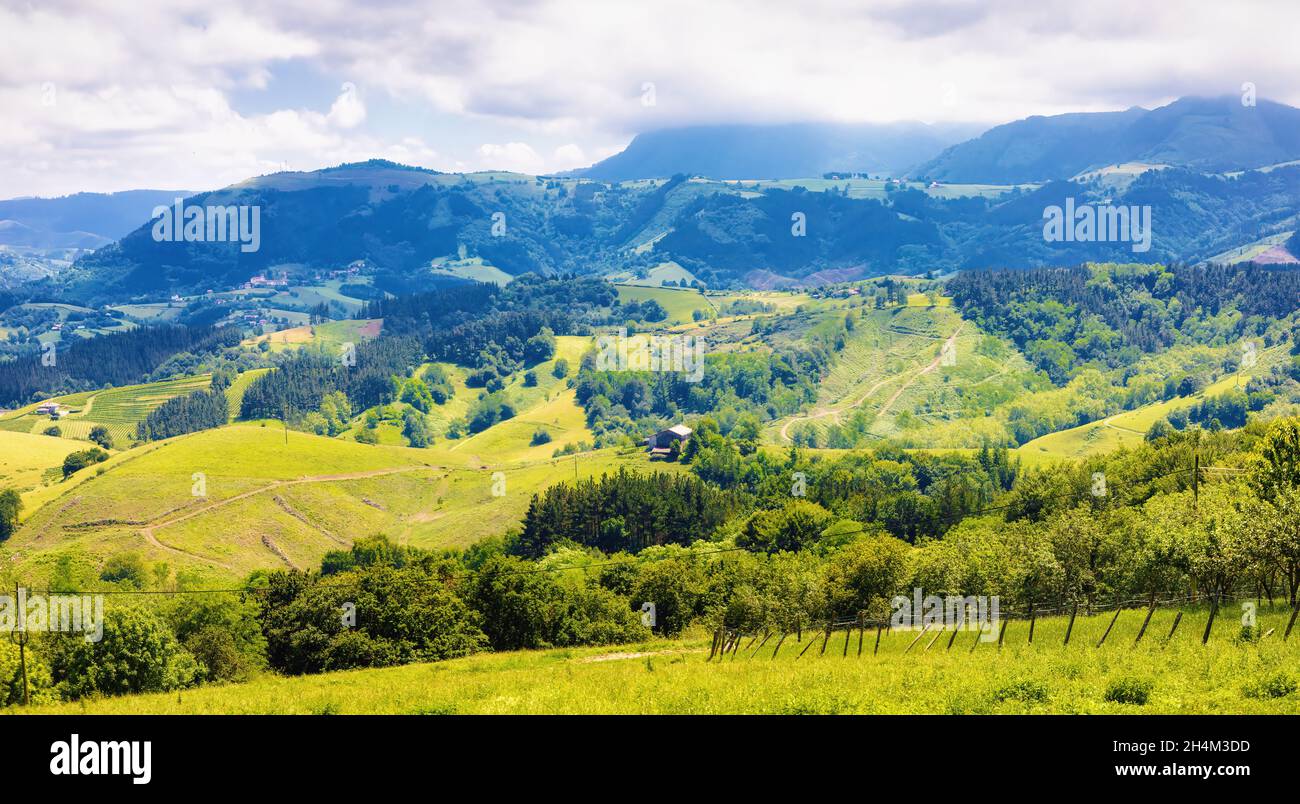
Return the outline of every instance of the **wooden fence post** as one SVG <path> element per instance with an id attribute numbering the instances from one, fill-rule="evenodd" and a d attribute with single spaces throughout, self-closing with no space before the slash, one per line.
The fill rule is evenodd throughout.
<path id="1" fill-rule="evenodd" d="M 998 642 L 998 649 L 1001 650 L 1005 634 L 1010 618 L 1005 618 L 1002 622 L 1002 626 L 999 633 Z"/>
<path id="2" fill-rule="evenodd" d="M 1104 643 L 1116 622 L 1123 608 L 1117 607 L 1115 614 L 1099 642 L 1096 647 L 1100 648 Z"/>
<path id="3" fill-rule="evenodd" d="M 771 659 L 775 659 L 778 653 L 780 648 L 787 637 L 788 633 L 783 630 L 782 635 L 774 649 Z"/>
<path id="4" fill-rule="evenodd" d="M 859 612 L 858 617 L 859 639 L 857 650 L 857 656 L 860 658 L 862 654 L 865 625 L 865 615 L 863 612 Z"/>
<path id="5" fill-rule="evenodd" d="M 815 644 L 815 640 L 810 639 L 804 648 L 796 658 L 799 659 Z"/>
<path id="6" fill-rule="evenodd" d="M 946 650 L 951 650 L 960 628 L 954 623 L 954 628 L 946 647 Z M 964 609 L 963 612 L 963 624 L 968 621 L 968 611 Z"/>
<path id="7" fill-rule="evenodd" d="M 877 633 L 875 643 L 873 650 L 873 656 L 877 655 L 880 644 L 882 634 L 884 629 L 884 625 L 878 625 Z"/>
<path id="8" fill-rule="evenodd" d="M 706 661 L 711 661 L 714 657 L 717 651 L 719 638 L 719 629 L 714 629 L 710 655 Z"/>
<path id="9" fill-rule="evenodd" d="M 825 636 L 821 648 L 819 652 L 819 656 L 824 654 L 832 632 L 834 623 L 831 621 L 827 623 Z"/>
<path id="10" fill-rule="evenodd" d="M 913 646 L 927 633 L 930 627 L 930 624 L 926 624 L 921 631 L 917 636 L 909 645 L 904 652 L 905 654 L 910 651 Z"/>
<path id="11" fill-rule="evenodd" d="M 1033 601 L 1031 600 L 1029 604 L 1030 623 L 1028 635 L 1028 644 L 1032 645 L 1036 621 L 1036 613 Z"/>
<path id="12" fill-rule="evenodd" d="M 750 655 L 751 660 L 759 652 L 770 638 L 773 632 L 769 629 L 765 634 L 762 640 Z"/>
<path id="13" fill-rule="evenodd" d="M 1152 593 L 1149 609 L 1145 618 L 1135 639 L 1135 645 L 1139 643 L 1143 636 L 1151 620 L 1156 607 L 1156 595 Z"/>
<path id="14" fill-rule="evenodd" d="M 1288 639 L 1297 619 L 1297 615 L 1300 614 L 1300 596 L 1297 596 L 1297 600 L 1290 617 L 1287 627 L 1284 634 L 1284 641 Z"/>
<path id="15" fill-rule="evenodd" d="M 1166 643 L 1173 638 L 1175 632 L 1181 621 L 1183 613 L 1180 609 L 1176 614 L 1175 620 L 1165 641 Z"/>
<path id="16" fill-rule="evenodd" d="M 928 652 L 928 651 L 938 639 L 940 637 L 945 626 L 941 623 L 940 627 L 927 645 L 923 652 Z"/>
<path id="17" fill-rule="evenodd" d="M 1213 623 L 1217 614 L 1218 606 L 1218 596 L 1216 595 L 1213 599 L 1209 617 L 1203 636 L 1202 644 L 1207 644 L 1210 636 Z"/>
<path id="18" fill-rule="evenodd" d="M 1071 636 L 1072 630 L 1078 611 L 1078 604 L 1076 600 L 1073 606 L 1069 621 L 1067 627 L 1067 632 L 1064 639 L 1063 645 L 1068 645 Z"/>

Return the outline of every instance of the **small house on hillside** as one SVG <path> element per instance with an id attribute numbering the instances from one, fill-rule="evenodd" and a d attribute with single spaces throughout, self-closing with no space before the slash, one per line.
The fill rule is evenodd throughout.
<path id="1" fill-rule="evenodd" d="M 54 402 L 49 402 L 43 404 L 36 408 L 35 413 L 38 415 L 48 415 L 52 417 L 57 418 L 61 416 L 60 405 Z"/>
<path id="2" fill-rule="evenodd" d="M 678 424 L 647 437 L 643 442 L 652 455 L 668 455 L 671 451 L 672 446 L 675 442 L 679 448 L 684 445 L 692 433 L 692 429 L 682 424 Z"/>

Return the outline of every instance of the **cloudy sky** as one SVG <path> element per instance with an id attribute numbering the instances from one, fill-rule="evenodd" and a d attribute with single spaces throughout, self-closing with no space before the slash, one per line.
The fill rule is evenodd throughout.
<path id="1" fill-rule="evenodd" d="M 1239 94 L 1244 81 L 1255 83 L 1259 96 L 1300 105 L 1300 5 L 1292 0 L 1149 2 L 1126 0 L 810 0 L 766 2 L 755 0 L 492 0 L 451 2 L 320 0 L 136 0 L 112 3 L 93 0 L 0 1 L 0 197 L 143 188 L 205 190 L 280 169 L 306 170 L 375 156 L 443 170 L 511 169 L 535 173 L 585 166 L 622 148 L 637 131 L 700 122 L 871 121 L 905 120 L 1002 122 L 1030 115 L 1156 106 L 1185 94 Z"/>

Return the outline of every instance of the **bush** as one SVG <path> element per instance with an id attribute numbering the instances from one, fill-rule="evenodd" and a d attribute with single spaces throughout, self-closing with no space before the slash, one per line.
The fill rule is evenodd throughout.
<path id="1" fill-rule="evenodd" d="M 534 571 L 535 565 L 510 556 L 494 555 L 487 559 L 476 576 L 469 594 L 470 603 L 480 615 L 493 650 L 506 650 L 629 642 L 647 638 L 650 634 L 626 599 L 597 584 L 581 581 L 576 584 L 561 582 L 551 575 Z"/>
<path id="2" fill-rule="evenodd" d="M 562 379 L 568 376 L 570 368 L 569 363 L 566 358 L 558 358 L 554 363 L 552 370 L 552 375 L 558 379 Z"/>
<path id="3" fill-rule="evenodd" d="M 1150 695 L 1154 688 L 1154 683 L 1149 680 L 1133 678 L 1124 678 L 1113 681 L 1109 684 L 1105 693 L 1104 699 L 1109 702 L 1142 706 L 1148 702 Z"/>
<path id="4" fill-rule="evenodd" d="M 548 443 L 552 441 L 552 437 L 550 433 L 543 428 L 538 428 L 533 434 L 530 442 L 532 446 L 536 446 Z"/>
<path id="5" fill-rule="evenodd" d="M 107 460 L 110 455 L 98 446 L 87 450 L 70 453 L 64 460 L 62 472 L 65 479 L 74 473 L 88 466 Z"/>
<path id="6" fill-rule="evenodd" d="M 1041 681 L 1030 679 L 1023 679 L 1008 683 L 994 692 L 993 699 L 999 703 L 1011 700 L 1032 704 L 1039 704 L 1047 702 L 1049 694 L 1047 685 Z"/>
<path id="7" fill-rule="evenodd" d="M 642 567 L 633 590 L 631 602 L 638 607 L 646 601 L 655 605 L 656 621 L 655 630 L 665 636 L 675 636 L 681 633 L 695 617 L 702 598 L 705 585 L 704 579 L 698 569 L 686 561 L 678 559 L 667 559 L 653 562 Z"/>
<path id="8" fill-rule="evenodd" d="M 261 632 L 256 603 L 241 596 L 221 595 L 180 595 L 166 615 L 168 623 L 179 640 L 195 657 L 202 666 L 201 678 L 208 681 L 236 681 L 245 680 L 266 666 L 266 641 Z"/>
<path id="9" fill-rule="evenodd" d="M 0 708 L 22 704 L 24 695 L 23 676 L 19 647 L 9 639 L 6 633 L 0 640 Z M 53 701 L 56 697 L 49 668 L 39 655 L 29 646 L 25 653 L 28 698 L 32 704 Z"/>
<path id="10" fill-rule="evenodd" d="M 52 633 L 49 640 L 49 660 L 52 677 L 61 697 L 70 701 L 91 694 L 119 695 L 172 690 L 192 685 L 200 676 L 202 669 L 193 656 L 179 642 L 164 622 L 148 611 L 128 606 L 104 611 L 103 638 L 97 642 L 88 642 L 82 633 Z"/>
<path id="11" fill-rule="evenodd" d="M 1248 684 L 1243 690 L 1243 694 L 1247 697 L 1259 699 L 1276 699 L 1285 697 L 1295 693 L 1299 687 L 1295 678 L 1284 672 L 1278 672 L 1276 674 L 1258 679 Z"/>
<path id="12" fill-rule="evenodd" d="M 359 443 L 371 445 L 375 445 L 379 443 L 379 439 L 377 430 L 363 427 L 355 433 L 355 440 Z"/>
<path id="13" fill-rule="evenodd" d="M 266 639 L 269 665 L 282 673 L 297 674 L 448 659 L 471 654 L 487 648 L 487 640 L 478 624 L 478 618 L 458 595 L 422 566 L 397 567 L 377 565 L 341 574 L 322 584 L 319 576 L 295 571 L 273 573 L 259 593 L 262 629 Z"/>
<path id="14" fill-rule="evenodd" d="M 104 449 L 113 449 L 114 443 L 111 434 L 106 426 L 100 425 L 96 425 L 91 429 L 88 437 L 90 441 L 94 442 Z"/>
<path id="15" fill-rule="evenodd" d="M 23 506 L 23 502 L 20 493 L 12 488 L 0 492 L 0 543 L 6 540 L 16 531 Z"/>
<path id="16" fill-rule="evenodd" d="M 137 553 L 121 553 L 108 557 L 100 574 L 100 579 L 112 583 L 122 583 L 133 588 L 140 589 L 144 587 L 147 574 L 143 559 Z"/>
<path id="17" fill-rule="evenodd" d="M 61 437 L 62 433 L 61 428 L 55 424 L 51 426 L 47 427 L 43 430 L 43 435 L 54 437 Z"/>

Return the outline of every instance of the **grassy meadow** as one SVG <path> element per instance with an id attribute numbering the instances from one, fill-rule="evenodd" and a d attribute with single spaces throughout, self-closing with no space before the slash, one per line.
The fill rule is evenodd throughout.
<path id="1" fill-rule="evenodd" d="M 1238 640 L 1236 618 L 1221 613 L 1208 644 L 1200 643 L 1209 612 L 1203 607 L 1186 608 L 1177 632 L 1167 639 L 1176 612 L 1157 610 L 1141 643 L 1134 644 L 1146 612 L 1125 609 L 1102 647 L 1096 647 L 1113 615 L 1078 616 L 1068 645 L 1063 644 L 1068 618 L 1043 618 L 1036 623 L 1033 644 L 1028 644 L 1028 622 L 1011 621 L 1001 650 L 994 641 L 975 644 L 976 632 L 960 630 L 949 649 L 950 633 L 885 632 L 875 653 L 875 631 L 867 630 L 858 656 L 859 632 L 850 633 L 846 652 L 844 631 L 835 632 L 821 654 L 823 635 L 805 631 L 802 642 L 789 635 L 774 657 L 778 636 L 759 648 L 746 637 L 727 659 L 708 661 L 710 640 L 706 634 L 626 646 L 492 653 L 442 662 L 294 677 L 264 676 L 243 684 L 34 707 L 39 713 L 151 714 L 157 713 L 398 714 L 655 714 L 1118 713 L 1300 713 L 1300 693 L 1295 692 L 1300 639 L 1281 640 L 1289 610 L 1262 604 L 1258 625 L 1277 632 L 1256 642 Z"/>

